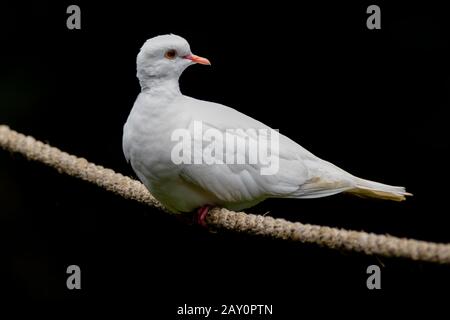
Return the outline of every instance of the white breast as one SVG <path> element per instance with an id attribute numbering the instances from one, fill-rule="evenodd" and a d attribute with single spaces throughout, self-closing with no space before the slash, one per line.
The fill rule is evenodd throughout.
<path id="1" fill-rule="evenodd" d="M 206 203 L 214 203 L 217 199 L 181 179 L 179 175 L 180 167 L 174 164 L 171 158 L 171 151 L 176 142 L 171 140 L 171 135 L 174 130 L 182 127 L 187 128 L 190 121 L 190 116 L 170 101 L 147 96 L 141 93 L 136 101 L 124 127 L 123 142 L 123 150 L 126 157 L 138 177 L 156 198 L 169 209 L 175 212 L 183 211 L 187 212 L 199 207 Z"/>

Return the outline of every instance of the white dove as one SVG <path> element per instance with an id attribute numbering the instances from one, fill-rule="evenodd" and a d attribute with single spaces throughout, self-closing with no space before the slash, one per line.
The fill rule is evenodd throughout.
<path id="1" fill-rule="evenodd" d="M 181 94 L 179 87 L 179 77 L 188 66 L 197 64 L 211 65 L 207 59 L 192 54 L 188 42 L 182 37 L 171 34 L 158 36 L 147 40 L 142 47 L 137 57 L 137 74 L 141 89 L 125 125 L 123 135 L 123 150 L 126 158 L 139 178 L 154 196 L 171 211 L 176 213 L 197 211 L 198 223 L 203 224 L 209 207 L 219 206 L 234 210 L 241 210 L 252 206 L 268 198 L 315 198 L 328 196 L 343 192 L 362 196 L 401 201 L 409 194 L 403 187 L 392 186 L 358 178 L 332 164 L 317 157 L 287 137 L 279 134 L 278 150 L 271 148 L 278 160 L 278 170 L 272 174 L 261 174 L 263 163 L 227 163 L 223 161 L 194 163 L 174 161 L 172 152 L 180 143 L 173 138 L 174 132 L 181 129 L 191 133 L 192 143 L 204 147 L 213 146 L 218 141 L 194 134 L 195 122 L 201 123 L 204 127 L 224 134 L 228 132 L 238 140 L 246 139 L 257 143 L 261 143 L 254 134 L 229 130 L 234 129 L 272 130 L 268 126 L 250 117 L 224 105 L 195 99 Z M 248 160 L 250 148 L 237 148 L 224 152 Z M 192 149 L 182 151 L 190 157 Z M 221 155 L 210 152 L 213 158 Z"/>

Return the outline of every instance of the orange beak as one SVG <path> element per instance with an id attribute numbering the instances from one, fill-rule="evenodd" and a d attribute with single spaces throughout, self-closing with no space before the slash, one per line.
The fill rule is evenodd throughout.
<path id="1" fill-rule="evenodd" d="M 211 65 L 210 61 L 208 59 L 195 55 L 191 54 L 191 55 L 184 56 L 183 58 L 188 59 L 194 62 L 194 63 L 198 63 L 204 65 Z"/>

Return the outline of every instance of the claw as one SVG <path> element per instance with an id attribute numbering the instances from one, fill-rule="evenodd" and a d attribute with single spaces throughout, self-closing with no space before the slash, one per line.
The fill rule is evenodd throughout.
<path id="1" fill-rule="evenodd" d="M 209 211 L 210 207 L 209 205 L 206 205 L 199 208 L 195 216 L 195 222 L 199 225 L 203 227 L 207 227 L 206 221 L 206 217 Z"/>

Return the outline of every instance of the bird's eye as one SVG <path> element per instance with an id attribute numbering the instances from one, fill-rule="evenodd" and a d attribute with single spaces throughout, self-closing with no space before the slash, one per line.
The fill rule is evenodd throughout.
<path id="1" fill-rule="evenodd" d="M 166 51 L 164 56 L 166 56 L 164 57 L 171 60 L 175 58 L 177 53 L 175 50 L 171 49 L 171 50 Z"/>

